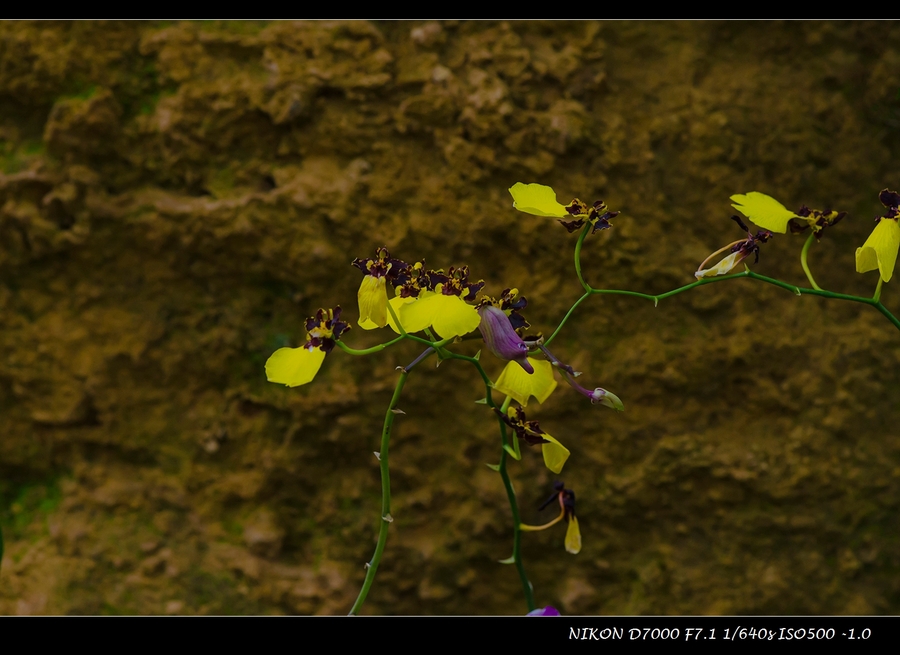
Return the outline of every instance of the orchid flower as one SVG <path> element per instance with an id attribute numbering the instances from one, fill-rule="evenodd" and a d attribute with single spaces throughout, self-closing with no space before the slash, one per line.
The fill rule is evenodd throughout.
<path id="1" fill-rule="evenodd" d="M 553 368 L 550 362 L 543 360 L 539 360 L 528 357 L 526 362 L 533 372 L 529 374 L 524 364 L 516 361 L 509 361 L 492 387 L 496 390 L 512 398 L 524 407 L 526 406 L 530 397 L 536 398 L 539 403 L 543 403 L 552 393 L 556 388 L 558 384 L 553 375 Z"/>
<path id="2" fill-rule="evenodd" d="M 877 225 L 862 247 L 856 250 L 856 270 L 860 273 L 878 269 L 882 280 L 887 283 L 891 279 L 900 247 L 900 225 L 898 225 L 898 215 L 900 215 L 900 195 L 896 192 L 885 189 L 879 194 L 879 199 L 888 210 L 885 216 L 876 218 Z"/>
<path id="3" fill-rule="evenodd" d="M 695 277 L 699 280 L 704 278 L 727 274 L 733 271 L 751 254 L 755 254 L 755 262 L 758 262 L 759 254 L 759 243 L 766 243 L 772 236 L 772 232 L 768 230 L 758 231 L 756 235 L 751 235 L 749 229 L 737 215 L 731 217 L 747 234 L 747 238 L 733 242 L 714 252 L 702 262 L 695 273 Z M 727 250 L 730 254 L 711 267 L 704 269 L 705 265 Z"/>
<path id="4" fill-rule="evenodd" d="M 338 305 L 333 310 L 319 309 L 314 317 L 308 318 L 306 322 L 307 340 L 303 346 L 296 348 L 281 348 L 271 355 L 266 363 L 265 368 L 268 381 L 294 387 L 308 383 L 313 380 L 324 360 L 326 354 L 330 352 L 343 333 L 351 328 L 347 323 L 340 321 L 341 309 Z"/>
<path id="5" fill-rule="evenodd" d="M 575 513 L 575 495 L 572 490 L 564 488 L 564 483 L 559 481 L 554 484 L 555 491 L 540 507 L 538 511 L 542 510 L 553 502 L 558 501 L 561 511 L 557 518 L 542 526 L 533 526 L 525 524 L 520 524 L 520 531 L 537 531 L 544 530 L 564 520 L 568 523 L 564 544 L 566 551 L 572 554 L 576 554 L 580 552 L 582 545 L 580 530 Z"/>
<path id="6" fill-rule="evenodd" d="M 387 248 L 381 247 L 376 250 L 376 257 L 372 259 L 356 259 L 351 263 L 366 274 L 358 290 L 359 316 L 359 326 L 364 329 L 369 330 L 383 327 L 388 324 L 388 308 L 387 281 L 395 279 L 408 265 L 400 260 L 391 258 Z"/>
<path id="7" fill-rule="evenodd" d="M 846 216 L 846 212 L 838 212 L 830 210 L 813 210 L 803 205 L 796 213 L 785 208 L 781 203 L 767 195 L 754 191 L 746 194 L 735 194 L 730 199 L 735 202 L 732 206 L 758 226 L 772 232 L 785 233 L 789 227 L 792 233 L 800 233 L 811 227 L 817 238 L 821 238 L 822 231 L 827 227 L 835 225 Z"/>
<path id="8" fill-rule="evenodd" d="M 551 187 L 534 183 L 526 184 L 518 182 L 508 190 L 513 198 L 513 207 L 522 212 L 538 216 L 562 218 L 571 217 L 572 221 L 558 221 L 571 233 L 582 227 L 587 222 L 592 225 L 592 233 L 598 230 L 613 227 L 608 221 L 620 213 L 608 211 L 607 205 L 603 202 L 598 200 L 591 206 L 577 199 L 565 206 L 556 201 L 556 194 Z"/>
<path id="9" fill-rule="evenodd" d="M 522 407 L 510 407 L 505 415 L 499 410 L 495 410 L 504 422 L 515 431 L 517 437 L 530 445 L 541 444 L 544 462 L 548 469 L 555 473 L 560 473 L 570 454 L 569 450 L 553 437 L 542 430 L 537 421 L 528 421 Z"/>

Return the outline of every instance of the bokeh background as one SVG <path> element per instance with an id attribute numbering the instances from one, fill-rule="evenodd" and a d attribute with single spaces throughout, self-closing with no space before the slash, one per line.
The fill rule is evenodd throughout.
<path id="1" fill-rule="evenodd" d="M 0 612 L 9 614 L 346 613 L 359 590 L 379 525 L 378 441 L 383 414 L 400 366 L 419 354 L 405 344 L 365 359 L 332 353 L 313 384 L 292 390 L 265 382 L 264 361 L 280 346 L 300 344 L 305 316 L 339 303 L 354 322 L 360 274 L 349 262 L 385 245 L 396 257 L 440 267 L 467 263 L 493 296 L 514 285 L 530 300 L 526 314 L 535 329 L 549 333 L 581 291 L 570 263 L 574 237 L 553 221 L 514 212 L 506 189 L 517 181 L 549 183 L 564 201 L 603 199 L 622 214 L 585 244 L 584 271 L 595 286 L 658 293 L 689 283 L 700 260 L 742 234 L 730 220 L 729 195 L 758 189 L 788 205 L 848 210 L 850 216 L 812 247 L 810 260 L 819 283 L 832 290 L 871 295 L 878 274 L 856 274 L 853 254 L 873 228 L 881 188 L 900 188 L 900 26 L 890 22 L 445 22 L 0 23 L 0 522 L 7 545 L 0 572 Z M 524 535 L 524 560 L 539 602 L 569 613 L 661 614 L 900 613 L 900 334 L 875 310 L 742 280 L 707 286 L 660 303 L 607 295 L 586 301 L 556 341 L 554 352 L 626 402 L 622 415 L 590 404 L 565 386 L 528 414 L 573 451 L 562 478 L 577 494 L 584 549 L 575 557 L 563 551 L 563 528 Z M 496 563 L 511 553 L 511 522 L 501 481 L 486 465 L 499 458 L 499 438 L 474 369 L 460 361 L 434 369 L 431 360 L 411 374 L 392 442 L 394 524 L 365 614 L 524 614 L 515 568 Z M 510 467 L 526 522 L 549 520 L 536 510 L 554 483 L 535 448 Z M 797 257 L 804 238 L 784 234 L 765 246 L 755 271 L 805 285 Z M 361 348 L 388 337 L 356 328 L 345 339 Z M 900 308 L 893 281 L 882 296 L 895 314 Z M 489 374 L 499 374 L 503 363 L 484 355 Z"/>

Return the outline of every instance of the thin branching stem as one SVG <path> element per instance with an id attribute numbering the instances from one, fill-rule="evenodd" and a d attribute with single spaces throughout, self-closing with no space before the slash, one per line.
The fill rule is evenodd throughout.
<path id="1" fill-rule="evenodd" d="M 409 372 L 404 369 L 400 375 L 386 413 L 383 427 L 379 457 L 382 491 L 382 497 L 381 518 L 377 543 L 372 559 L 368 562 L 366 576 L 359 594 L 349 614 L 354 615 L 358 614 L 374 581 L 375 576 L 385 548 L 389 526 L 393 519 L 391 515 L 390 475 L 389 470 L 389 444 L 393 422 L 396 415 L 394 411 L 399 400 Z"/>
<path id="2" fill-rule="evenodd" d="M 405 338 L 402 334 L 391 341 L 368 348 L 364 349 L 355 349 L 348 346 L 341 341 L 336 341 L 336 345 L 345 352 L 351 355 L 358 356 L 367 355 L 379 352 L 399 342 Z"/>
<path id="3" fill-rule="evenodd" d="M 748 269 L 739 273 L 700 279 L 694 282 L 664 293 L 655 295 L 626 290 L 593 288 L 582 276 L 580 258 L 581 246 L 587 234 L 587 224 L 579 236 L 575 249 L 575 266 L 576 272 L 585 292 L 572 306 L 545 344 L 549 344 L 555 338 L 571 316 L 574 310 L 590 295 L 625 295 L 653 301 L 656 306 L 660 301 L 697 287 L 742 278 L 747 278 L 767 283 L 790 291 L 796 295 L 811 295 L 860 303 L 872 306 L 885 316 L 900 331 L 900 322 L 880 301 L 882 282 L 880 278 L 873 298 L 868 298 L 828 291 L 820 288 L 815 282 L 808 268 L 807 259 L 808 251 L 813 235 L 808 238 L 801 253 L 801 263 L 813 288 L 803 288 L 772 278 L 754 273 Z"/>
<path id="4" fill-rule="evenodd" d="M 813 289 L 818 290 L 822 290 L 815 281 L 809 268 L 807 260 L 809 249 L 815 238 L 815 232 L 811 232 L 806 241 L 801 251 L 800 258 L 801 265 L 804 272 Z"/>
<path id="5" fill-rule="evenodd" d="M 586 223 L 583 228 L 579 236 L 575 246 L 574 259 L 576 274 L 582 286 L 586 292 L 591 292 L 591 287 L 585 280 L 582 273 L 581 266 L 580 256 L 583 243 L 591 227 L 590 223 Z"/>

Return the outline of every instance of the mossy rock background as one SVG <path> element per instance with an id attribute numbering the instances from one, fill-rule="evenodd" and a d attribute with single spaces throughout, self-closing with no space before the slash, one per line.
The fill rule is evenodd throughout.
<path id="1" fill-rule="evenodd" d="M 289 390 L 266 382 L 262 366 L 270 353 L 303 337 L 302 320 L 319 308 L 341 304 L 353 320 L 360 275 L 348 263 L 384 244 L 398 257 L 444 267 L 467 263 L 493 294 L 513 285 L 529 298 L 527 316 L 536 329 L 549 332 L 580 293 L 570 262 L 574 238 L 553 221 L 516 213 L 506 190 L 514 181 L 549 183 L 563 199 L 604 200 L 623 213 L 585 244 L 585 274 L 597 286 L 657 293 L 688 283 L 701 259 L 741 235 L 731 220 L 730 194 L 758 189 L 787 204 L 846 210 L 851 215 L 812 248 L 810 259 L 820 285 L 849 293 L 871 294 L 877 276 L 854 273 L 854 252 L 872 229 L 881 188 L 900 186 L 896 153 L 900 140 L 900 26 L 889 22 L 667 22 L 5 23 L 0 26 L 0 512 L 6 547 L 0 578 L 1 613 L 346 613 L 358 591 L 379 523 L 378 438 L 397 372 L 418 353 L 405 345 L 366 359 L 332 353 L 313 385 Z M 877 311 L 742 280 L 704 287 L 659 304 L 623 297 L 591 298 L 557 339 L 555 352 L 627 404 L 618 416 L 563 388 L 528 414 L 573 451 L 562 477 L 576 492 L 585 549 L 574 558 L 563 551 L 563 529 L 524 535 L 524 558 L 539 602 L 572 614 L 900 613 L 900 367 L 900 336 Z M 481 404 L 478 375 L 462 362 L 416 368 L 404 394 L 392 446 L 394 524 L 365 613 L 524 614 L 516 570 L 496 563 L 510 554 L 511 524 L 500 479 L 484 465 L 499 458 L 496 422 Z M 553 484 L 535 448 L 511 468 L 526 522 L 546 520 L 535 511 Z M 803 238 L 786 235 L 765 245 L 756 272 L 803 284 L 798 258 Z M 374 345 L 385 336 L 354 329 L 346 339 L 354 346 Z M 900 311 L 893 282 L 882 295 L 891 311 Z M 485 356 L 489 374 L 503 365 Z"/>

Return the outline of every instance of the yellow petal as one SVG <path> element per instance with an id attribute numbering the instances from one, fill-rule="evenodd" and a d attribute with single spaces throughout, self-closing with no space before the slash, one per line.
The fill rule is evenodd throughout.
<path id="1" fill-rule="evenodd" d="M 401 323 L 408 332 L 417 332 L 431 326 L 437 310 L 437 306 L 435 302 L 436 295 L 432 292 L 426 292 L 422 291 L 419 297 L 412 302 L 402 304 L 398 313 L 398 317 Z"/>
<path id="2" fill-rule="evenodd" d="M 434 330 L 442 339 L 465 335 L 477 329 L 480 323 L 481 319 L 474 307 L 465 303 L 459 296 L 437 294 L 430 299 L 435 307 L 435 312 L 432 324 Z"/>
<path id="3" fill-rule="evenodd" d="M 890 280 L 892 276 L 900 246 L 900 227 L 897 220 L 889 219 L 882 219 L 875 228 L 862 247 L 856 250 L 856 270 L 861 273 L 878 268 L 882 279 L 886 282 Z"/>
<path id="4" fill-rule="evenodd" d="M 576 516 L 571 516 L 569 520 L 565 540 L 565 545 L 566 551 L 572 554 L 577 554 L 580 552 L 582 544 L 580 531 Z"/>
<path id="5" fill-rule="evenodd" d="M 312 347 L 288 348 L 284 347 L 278 350 L 270 356 L 266 363 L 265 368 L 268 381 L 294 387 L 302 385 L 312 381 L 322 364 L 326 353 L 318 348 Z"/>
<path id="6" fill-rule="evenodd" d="M 755 191 L 747 194 L 732 195 L 730 199 L 735 202 L 732 206 L 743 214 L 759 227 L 780 233 L 786 233 L 788 221 L 796 215 L 784 207 L 781 203 L 767 195 Z"/>
<path id="7" fill-rule="evenodd" d="M 552 366 L 549 361 L 532 359 L 529 356 L 528 360 L 534 369 L 534 374 L 528 374 L 517 362 L 509 361 L 493 386 L 497 391 L 513 398 L 521 405 L 525 407 L 530 396 L 534 396 L 542 404 L 551 394 L 555 390 L 557 383 L 553 375 Z"/>
<path id="8" fill-rule="evenodd" d="M 541 443 L 545 466 L 556 474 L 560 473 L 571 452 L 554 438 L 546 433 L 540 435 L 550 443 Z"/>
<path id="9" fill-rule="evenodd" d="M 710 268 L 695 272 L 695 277 L 698 279 L 723 275 L 730 273 L 746 257 L 739 250 L 724 258 L 717 264 Z"/>
<path id="10" fill-rule="evenodd" d="M 467 304 L 457 296 L 422 291 L 420 297 L 411 302 L 391 303 L 395 308 L 399 305 L 398 317 L 407 332 L 417 332 L 431 326 L 441 338 L 449 338 L 466 334 L 477 329 L 481 319 L 474 307 Z"/>
<path id="11" fill-rule="evenodd" d="M 520 211 L 534 215 L 552 217 L 565 217 L 569 215 L 564 206 L 557 202 L 555 193 L 551 187 L 538 184 L 525 184 L 518 182 L 509 189 L 514 201 L 513 206 Z"/>
<path id="12" fill-rule="evenodd" d="M 358 299 L 360 316 L 359 323 L 360 327 L 368 330 L 387 326 L 387 307 L 386 278 L 365 275 L 358 292 Z"/>

